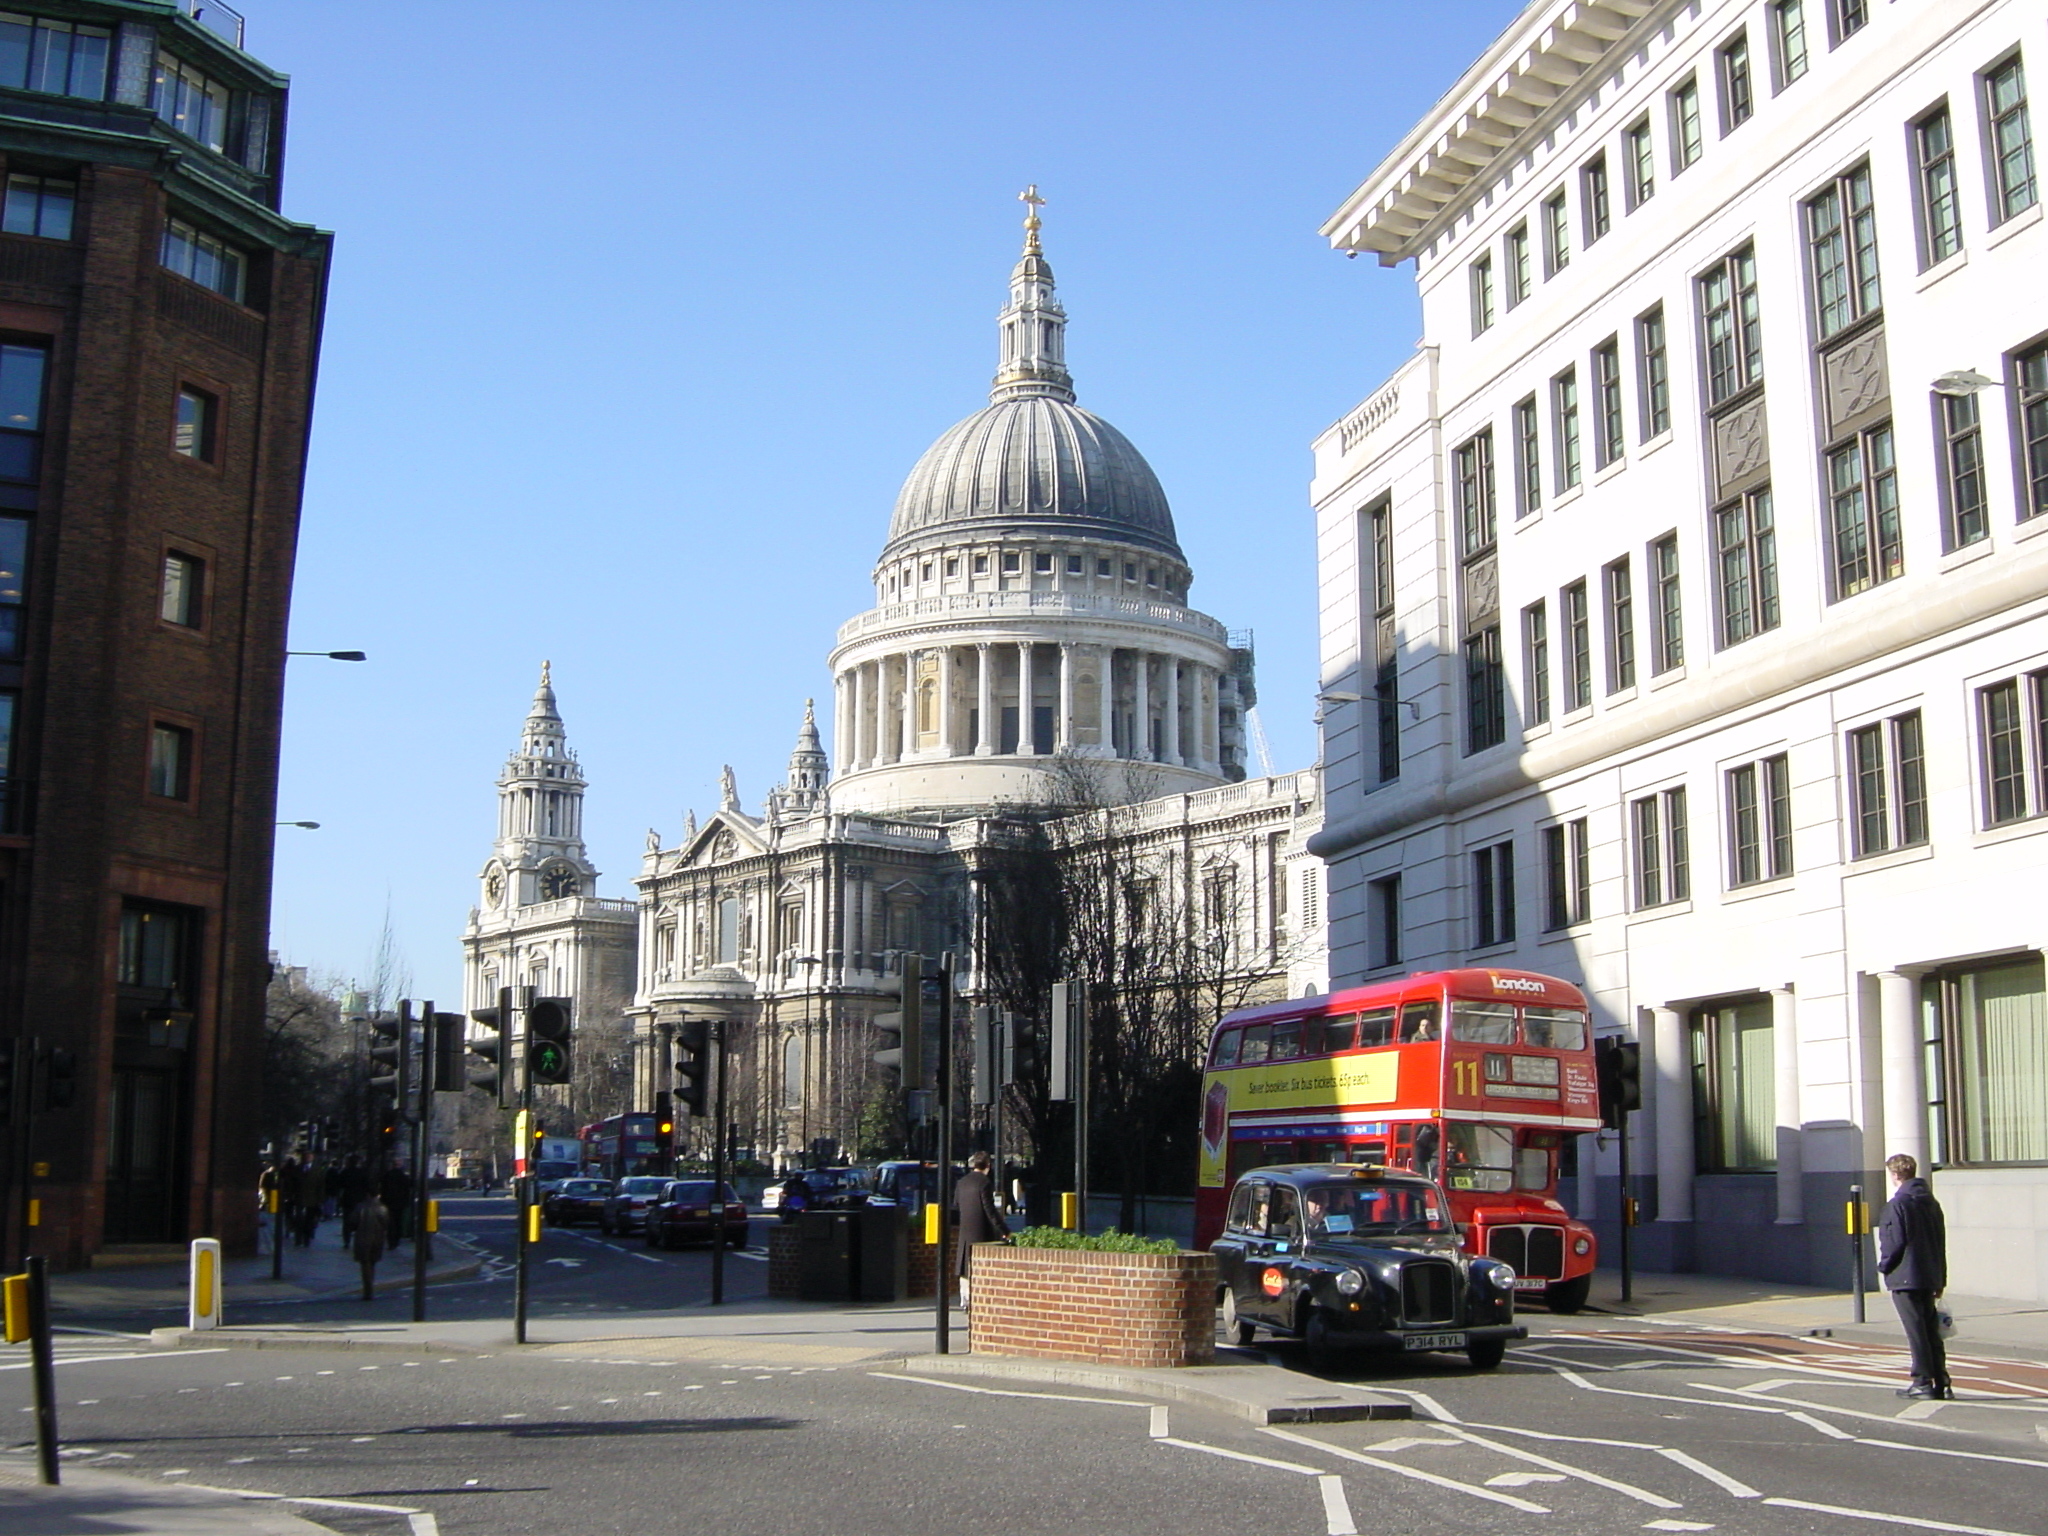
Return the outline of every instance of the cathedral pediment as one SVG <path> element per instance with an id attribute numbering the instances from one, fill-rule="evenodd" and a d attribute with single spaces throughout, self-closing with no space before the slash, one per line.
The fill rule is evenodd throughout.
<path id="1" fill-rule="evenodd" d="M 683 851 L 682 868 L 713 868 L 765 853 L 768 847 L 759 825 L 742 812 L 722 810 L 714 815 Z"/>

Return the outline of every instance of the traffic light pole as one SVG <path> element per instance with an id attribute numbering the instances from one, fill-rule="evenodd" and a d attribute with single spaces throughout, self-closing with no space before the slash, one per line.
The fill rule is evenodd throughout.
<path id="1" fill-rule="evenodd" d="M 527 1321 L 529 1290 L 529 1239 L 531 1198 L 534 1180 L 531 1159 L 532 1145 L 526 1129 L 530 1126 L 533 1097 L 533 1082 L 521 1052 L 515 1047 L 507 1054 L 517 1062 L 520 1113 L 515 1123 L 517 1127 L 515 1155 L 518 1166 L 525 1170 L 515 1175 L 515 1211 L 517 1230 L 514 1311 L 514 1342 L 522 1345 L 527 1342 Z M 505 1070 L 514 1070 L 508 1060 Z M 523 1044 L 523 1029 L 518 1036 Z"/>
<path id="2" fill-rule="evenodd" d="M 940 957 L 938 971 L 939 989 L 936 1036 L 937 1194 L 939 1210 L 936 1262 L 935 1353 L 942 1355 L 950 1353 L 950 1310 L 952 1274 L 947 1266 L 947 1239 L 954 1226 L 954 1192 L 950 1186 L 954 1105 L 953 1078 L 953 993 L 952 956 L 950 952 Z"/>
<path id="3" fill-rule="evenodd" d="M 727 1108 L 728 1032 L 726 1021 L 721 1020 L 712 1025 L 716 1062 L 716 1096 L 714 1116 L 715 1143 L 713 1163 L 712 1228 L 713 1242 L 710 1305 L 717 1306 L 723 1303 L 726 1238 L 726 1205 L 724 1194 L 727 1171 Z"/>
<path id="4" fill-rule="evenodd" d="M 1624 1110 L 1618 1115 L 1619 1159 L 1619 1172 L 1621 1191 L 1620 1216 L 1620 1300 L 1625 1303 L 1632 1301 L 1632 1231 L 1635 1213 L 1631 1168 L 1629 1114 Z"/>
<path id="5" fill-rule="evenodd" d="M 427 1321 L 426 1286 L 430 1254 L 427 1217 L 429 1183 L 427 1169 L 436 1078 L 435 1005 L 430 1000 L 422 1005 L 420 1016 L 414 1028 L 421 1046 L 416 1121 L 414 1128 L 412 1226 L 413 1250 L 413 1322 Z M 402 1017 L 409 1004 L 401 1002 Z"/>

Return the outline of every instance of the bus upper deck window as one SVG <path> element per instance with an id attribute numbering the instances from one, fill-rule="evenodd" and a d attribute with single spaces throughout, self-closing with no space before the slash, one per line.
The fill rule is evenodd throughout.
<path id="1" fill-rule="evenodd" d="M 1394 1009 L 1390 1008 L 1378 1008 L 1364 1011 L 1359 1016 L 1359 1029 L 1358 1044 L 1361 1048 L 1383 1046 L 1393 1042 Z"/>
<path id="2" fill-rule="evenodd" d="M 1440 1038 L 1440 1004 L 1433 1000 L 1404 1003 L 1401 1010 L 1400 1038 L 1403 1043 L 1418 1041 L 1433 1041 Z"/>
<path id="3" fill-rule="evenodd" d="M 1244 1029 L 1239 1064 L 1255 1064 L 1265 1062 L 1268 1058 L 1270 1025 L 1253 1025 Z"/>
<path id="4" fill-rule="evenodd" d="M 1563 1050 L 1582 1050 L 1585 1045 L 1585 1012 L 1579 1009 L 1530 1006 L 1524 1009 L 1524 1034 L 1525 1044 Z"/>
<path id="5" fill-rule="evenodd" d="M 1271 1027 L 1271 1037 L 1267 1059 L 1274 1061 L 1294 1059 L 1302 1055 L 1303 1020 L 1295 1019 L 1277 1021 Z"/>
<path id="6" fill-rule="evenodd" d="M 1357 1025 L 1357 1016 L 1353 1014 L 1343 1014 L 1324 1019 L 1321 1023 L 1320 1053 L 1329 1054 L 1353 1049 L 1356 1043 Z"/>
<path id="7" fill-rule="evenodd" d="M 1242 1030 L 1232 1029 L 1221 1032 L 1217 1037 L 1213 1065 L 1219 1067 L 1235 1065 L 1239 1058 L 1239 1051 L 1242 1035 Z"/>
<path id="8" fill-rule="evenodd" d="M 1515 1039 L 1515 1007 L 1508 1003 L 1482 1003 L 1459 1000 L 1452 1005 L 1452 1033 L 1455 1038 L 1467 1042 L 1502 1045 L 1513 1044 Z"/>

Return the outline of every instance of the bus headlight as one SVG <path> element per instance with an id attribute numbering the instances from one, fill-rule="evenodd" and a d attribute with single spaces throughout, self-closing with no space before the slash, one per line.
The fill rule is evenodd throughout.
<path id="1" fill-rule="evenodd" d="M 1334 1283 L 1339 1293 L 1348 1297 L 1358 1295 L 1366 1286 L 1365 1276 L 1356 1269 L 1347 1269 L 1338 1274 Z"/>

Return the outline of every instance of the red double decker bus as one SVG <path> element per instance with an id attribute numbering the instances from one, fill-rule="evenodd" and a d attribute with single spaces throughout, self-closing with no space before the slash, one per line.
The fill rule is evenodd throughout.
<path id="1" fill-rule="evenodd" d="M 1596 1257 L 1594 1235 L 1556 1200 L 1559 1154 L 1569 1136 L 1601 1127 L 1588 1004 L 1579 989 L 1560 979 L 1518 971 L 1459 968 L 1233 1012 L 1216 1025 L 1207 1062 L 1195 1221 L 1195 1246 L 1205 1248 L 1221 1232 L 1229 1187 L 1248 1168 L 1291 1162 L 1365 1162 L 1422 1172 L 1443 1185 L 1469 1252 L 1510 1264 L 1524 1293 L 1541 1293 L 1556 1311 L 1575 1312 L 1587 1298 Z"/>

